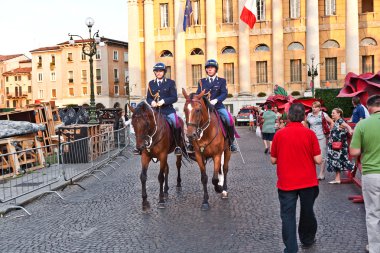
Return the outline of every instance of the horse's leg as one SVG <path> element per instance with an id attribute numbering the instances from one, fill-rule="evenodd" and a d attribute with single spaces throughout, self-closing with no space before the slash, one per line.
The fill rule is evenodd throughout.
<path id="1" fill-rule="evenodd" d="M 229 163 L 231 155 L 231 152 L 229 148 L 227 148 L 224 153 L 224 161 L 223 168 L 224 180 L 223 187 L 222 198 L 226 199 L 227 197 L 228 199 L 227 184 L 227 175 L 229 167 Z"/>
<path id="2" fill-rule="evenodd" d="M 140 176 L 140 178 L 142 186 L 142 200 L 143 198 L 142 205 L 143 211 L 146 211 L 150 209 L 150 204 L 148 200 L 147 199 L 146 186 L 147 176 L 147 172 L 150 160 L 150 157 L 144 153 L 143 153 L 141 157 L 142 166 L 142 170 Z"/>
<path id="3" fill-rule="evenodd" d="M 182 158 L 182 154 L 181 156 L 177 156 L 176 159 L 177 159 L 176 161 L 177 173 L 178 171 L 177 180 L 177 191 L 181 191 L 181 172 Z"/>
<path id="4" fill-rule="evenodd" d="M 206 211 L 209 209 L 209 205 L 208 201 L 209 197 L 207 189 L 207 185 L 208 177 L 206 173 L 206 168 L 203 160 L 201 155 L 198 153 L 196 153 L 196 160 L 200 168 L 201 176 L 201 180 L 203 187 L 204 193 L 204 197 L 203 202 L 201 208 L 201 210 Z"/>
<path id="5" fill-rule="evenodd" d="M 168 197 L 168 189 L 169 191 L 168 180 L 169 168 L 168 163 L 166 163 L 165 174 L 165 178 L 164 193 L 164 199 L 166 200 Z"/>
<path id="6" fill-rule="evenodd" d="M 160 169 L 158 177 L 158 179 L 160 186 L 159 199 L 158 208 L 165 208 L 164 191 L 163 192 L 165 177 L 165 173 L 167 165 L 167 155 L 161 155 L 163 156 L 159 157 L 160 163 Z"/>
<path id="7" fill-rule="evenodd" d="M 213 157 L 214 163 L 214 171 L 212 181 L 213 186 L 214 184 L 214 188 L 217 193 L 221 193 L 222 191 L 222 186 L 221 186 L 218 184 L 219 180 L 218 176 L 221 168 L 221 155 L 218 154 Z"/>

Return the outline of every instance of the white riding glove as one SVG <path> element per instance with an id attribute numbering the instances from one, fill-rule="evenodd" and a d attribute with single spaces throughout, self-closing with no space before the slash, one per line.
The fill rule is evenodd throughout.
<path id="1" fill-rule="evenodd" d="M 153 107 L 157 107 L 157 105 L 156 101 L 152 101 L 151 106 Z"/>
<path id="2" fill-rule="evenodd" d="M 157 106 L 162 106 L 165 102 L 162 98 L 159 102 L 158 100 Z"/>
<path id="3" fill-rule="evenodd" d="M 213 105 L 214 105 L 219 101 L 216 99 L 214 99 L 209 102 Z"/>

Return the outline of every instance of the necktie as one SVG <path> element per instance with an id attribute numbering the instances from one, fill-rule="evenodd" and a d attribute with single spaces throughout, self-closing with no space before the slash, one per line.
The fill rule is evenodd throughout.
<path id="1" fill-rule="evenodd" d="M 161 81 L 158 81 L 158 86 L 162 85 L 161 84 Z"/>

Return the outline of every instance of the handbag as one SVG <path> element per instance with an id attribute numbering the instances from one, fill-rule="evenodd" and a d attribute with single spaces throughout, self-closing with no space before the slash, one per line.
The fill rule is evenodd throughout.
<path id="1" fill-rule="evenodd" d="M 261 130 L 259 126 L 257 126 L 256 129 L 256 135 L 257 137 L 261 137 Z"/>
<path id="2" fill-rule="evenodd" d="M 326 119 L 323 112 L 322 113 L 322 127 L 324 135 L 329 135 L 330 133 L 330 128 Z"/>
<path id="3" fill-rule="evenodd" d="M 337 142 L 332 142 L 332 149 L 335 150 L 341 150 L 342 148 L 342 142 L 340 141 L 335 141 Z"/>

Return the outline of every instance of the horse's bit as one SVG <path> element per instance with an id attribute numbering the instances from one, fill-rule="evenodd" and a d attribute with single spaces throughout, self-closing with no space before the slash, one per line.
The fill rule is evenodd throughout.
<path id="1" fill-rule="evenodd" d="M 153 142 L 154 141 L 152 141 L 157 132 L 158 127 L 157 124 L 157 123 L 154 112 L 150 105 L 145 101 L 143 101 L 147 104 L 151 111 L 152 112 L 154 121 L 155 127 L 154 133 L 151 135 L 147 134 L 142 136 L 145 140 L 144 139 L 146 148 L 149 152 L 149 150 L 150 148 Z M 148 140 L 145 139 L 145 137 L 148 137 Z"/>

